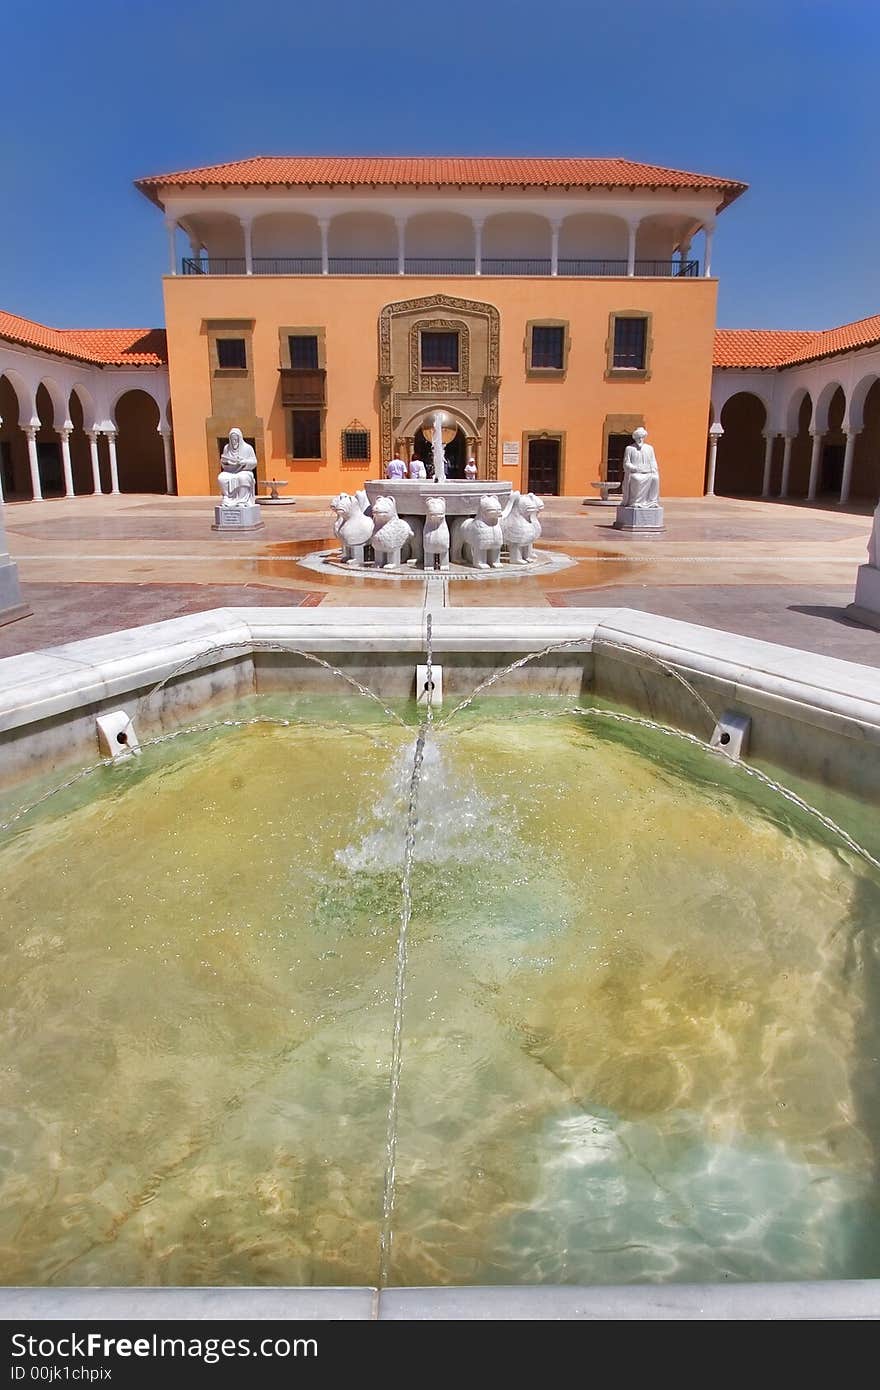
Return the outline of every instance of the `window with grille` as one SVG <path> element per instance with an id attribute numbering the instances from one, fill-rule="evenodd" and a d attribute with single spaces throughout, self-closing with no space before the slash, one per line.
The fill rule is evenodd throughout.
<path id="1" fill-rule="evenodd" d="M 459 372 L 459 334 L 453 331 L 423 331 L 420 336 L 421 340 L 421 368 L 423 372 Z"/>
<path id="2" fill-rule="evenodd" d="M 616 317 L 614 323 L 614 341 L 612 367 L 618 368 L 644 370 L 646 365 L 647 319 L 643 317 Z"/>
<path id="3" fill-rule="evenodd" d="M 533 369 L 564 369 L 564 348 L 565 330 L 563 326 L 534 325 L 532 329 L 531 346 L 531 360 L 530 364 Z"/>
<path id="4" fill-rule="evenodd" d="M 370 434 L 368 430 L 357 426 L 352 426 L 343 431 L 342 440 L 343 447 L 342 451 L 343 461 L 370 461 Z"/>
<path id="5" fill-rule="evenodd" d="M 294 410 L 292 414 L 292 456 L 296 459 L 318 459 L 322 457 L 322 433 L 321 410 Z"/>
<path id="6" fill-rule="evenodd" d="M 290 364 L 292 369 L 315 369 L 319 368 L 318 339 L 316 335 L 291 335 L 288 340 L 289 344 Z"/>
<path id="7" fill-rule="evenodd" d="M 247 369 L 246 343 L 244 338 L 219 338 L 216 342 L 218 366 L 222 368 L 228 368 Z"/>

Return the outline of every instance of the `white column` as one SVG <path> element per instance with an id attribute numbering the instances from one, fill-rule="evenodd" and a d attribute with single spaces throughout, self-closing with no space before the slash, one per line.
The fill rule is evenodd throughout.
<path id="1" fill-rule="evenodd" d="M 764 432 L 765 446 L 762 485 L 762 497 L 767 499 L 770 495 L 770 486 L 773 450 L 775 439 L 775 435 L 770 431 Z"/>
<path id="2" fill-rule="evenodd" d="M 321 249 L 322 275 L 329 275 L 329 240 L 328 236 L 329 228 L 329 219 L 319 219 L 318 223 L 321 236 Z"/>
<path id="3" fill-rule="evenodd" d="M 242 231 L 244 244 L 245 266 L 245 271 L 248 276 L 253 274 L 252 238 L 251 231 L 251 219 L 239 218 Z"/>
<path id="4" fill-rule="evenodd" d="M 166 427 L 160 427 L 159 432 L 162 438 L 165 470 L 166 492 L 170 495 L 175 493 L 173 464 L 171 448 L 171 430 Z"/>
<path id="5" fill-rule="evenodd" d="M 169 242 L 170 274 L 173 276 L 177 274 L 176 236 L 177 224 L 174 219 L 166 219 L 166 227 L 168 232 Z"/>
<path id="6" fill-rule="evenodd" d="M 116 447 L 117 432 L 114 430 L 104 430 L 108 443 L 109 458 L 111 479 L 111 494 L 116 495 L 120 493 Z"/>
<path id="7" fill-rule="evenodd" d="M 689 237 L 680 241 L 679 249 L 680 261 L 682 265 L 689 259 L 691 250 L 691 242 Z"/>
<path id="8" fill-rule="evenodd" d="M 551 276 L 555 277 L 558 276 L 558 258 L 560 222 L 551 222 Z"/>
<path id="9" fill-rule="evenodd" d="M 715 497 L 715 484 L 717 453 L 718 443 L 724 432 L 723 427 L 717 422 L 710 427 L 709 434 L 709 448 L 706 491 L 705 496 Z"/>
<path id="10" fill-rule="evenodd" d="M 815 500 L 818 487 L 822 445 L 824 434 L 816 432 L 810 432 L 813 442 L 811 456 L 807 500 Z"/>
<path id="11" fill-rule="evenodd" d="M 633 277 L 635 273 L 636 238 L 639 224 L 639 221 L 628 223 L 627 271 L 626 273 L 628 277 Z"/>
<path id="12" fill-rule="evenodd" d="M 398 275 L 404 275 L 406 267 L 405 264 L 406 255 L 405 250 L 405 240 L 406 218 L 396 219 L 397 237 L 397 243 Z"/>
<path id="13" fill-rule="evenodd" d="M 482 276 L 482 244 L 483 220 L 478 220 L 474 219 L 473 222 L 475 241 L 475 275 Z"/>
<path id="14" fill-rule="evenodd" d="M 98 432 L 94 430 L 90 430 L 86 432 L 89 440 L 91 463 L 93 479 L 93 489 L 94 495 L 101 495 L 102 491 L 100 472 L 100 466 L 98 448 Z"/>
<path id="15" fill-rule="evenodd" d="M 36 436 L 38 426 L 31 425 L 23 427 L 27 439 L 28 455 L 32 486 L 33 500 L 43 500 L 39 470 Z"/>
<path id="16" fill-rule="evenodd" d="M 855 443 L 859 432 L 850 429 L 846 433 L 846 442 L 839 502 L 840 506 L 847 503 L 849 499 L 853 467 Z"/>
<path id="17" fill-rule="evenodd" d="M 791 459 L 793 440 L 792 436 L 786 435 L 784 438 L 784 447 L 781 480 L 779 496 L 782 500 L 788 496 Z"/>
<path id="18" fill-rule="evenodd" d="M 704 226 L 704 278 L 711 278 L 711 262 L 712 244 L 714 229 L 714 224 Z"/>
<path id="19" fill-rule="evenodd" d="M 62 464 L 66 497 L 71 498 L 75 495 L 69 442 L 72 429 L 72 425 L 62 427 L 59 432 L 61 442 Z"/>

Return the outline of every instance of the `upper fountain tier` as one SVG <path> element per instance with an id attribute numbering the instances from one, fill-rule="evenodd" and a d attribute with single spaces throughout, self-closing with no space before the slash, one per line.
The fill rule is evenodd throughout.
<path id="1" fill-rule="evenodd" d="M 508 481 L 471 480 L 438 482 L 431 479 L 382 479 L 367 481 L 364 486 L 371 506 L 379 496 L 391 496 L 395 501 L 400 516 L 425 516 L 427 499 L 431 497 L 442 496 L 446 504 L 446 513 L 450 516 L 476 516 L 481 496 L 496 495 L 504 508 L 511 496 L 512 486 Z"/>

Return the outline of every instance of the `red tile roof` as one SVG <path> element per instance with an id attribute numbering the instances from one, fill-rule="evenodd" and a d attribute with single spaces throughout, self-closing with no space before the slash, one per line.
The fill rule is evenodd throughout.
<path id="1" fill-rule="evenodd" d="M 134 185 L 160 207 L 160 189 L 171 186 L 268 187 L 309 187 L 320 186 L 379 187 L 530 188 L 559 189 L 604 188 L 714 190 L 720 194 L 720 206 L 727 206 L 748 187 L 743 182 L 615 158 L 539 157 L 383 157 L 257 156 L 237 161 L 141 178 Z"/>
<path id="2" fill-rule="evenodd" d="M 816 331 L 778 330 L 718 329 L 715 334 L 713 365 L 719 368 L 773 369 L 792 366 L 864 347 L 880 344 L 880 314 L 830 329 Z"/>
<path id="3" fill-rule="evenodd" d="M 168 359 L 165 329 L 55 329 L 4 311 L 0 310 L 0 339 L 97 365 L 154 366 L 167 364 Z"/>

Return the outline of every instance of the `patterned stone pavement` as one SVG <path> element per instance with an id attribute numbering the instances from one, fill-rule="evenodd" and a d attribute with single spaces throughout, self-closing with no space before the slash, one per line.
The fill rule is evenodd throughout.
<path id="1" fill-rule="evenodd" d="M 613 530 L 613 509 L 582 505 L 579 499 L 546 499 L 543 547 L 568 552 L 578 563 L 558 573 L 507 581 L 430 583 L 430 603 L 458 606 L 627 606 L 880 667 L 880 633 L 850 623 L 842 613 L 853 594 L 857 567 L 865 559 L 871 508 L 850 508 L 721 498 L 717 499 L 665 499 L 667 529 L 662 535 L 634 538 Z M 382 606 L 424 605 L 428 588 L 423 580 L 394 581 L 320 575 L 300 566 L 299 556 L 332 543 L 327 499 L 309 498 L 266 514 L 267 529 L 256 538 L 221 537 L 211 533 L 211 499 L 122 496 L 7 505 L 5 515 L 9 542 L 33 616 L 0 628 L 0 657 L 221 605 L 319 603 Z"/>

